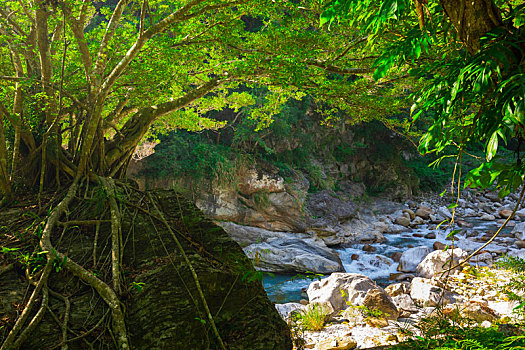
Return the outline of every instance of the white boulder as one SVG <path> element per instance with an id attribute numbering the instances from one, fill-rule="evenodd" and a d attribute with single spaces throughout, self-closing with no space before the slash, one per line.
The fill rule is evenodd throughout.
<path id="1" fill-rule="evenodd" d="M 450 267 L 455 265 L 468 256 L 466 252 L 459 248 L 454 249 L 442 250 L 437 250 L 432 252 L 425 257 L 417 266 L 416 271 L 421 277 L 430 278 L 435 276 L 439 274 Z"/>
<path id="2" fill-rule="evenodd" d="M 455 296 L 451 292 L 445 291 L 441 288 L 432 284 L 430 279 L 417 277 L 412 280 L 410 297 L 412 298 L 417 305 L 424 307 L 431 307 L 439 305 L 437 304 L 445 305 L 450 303 L 454 303 L 456 300 Z"/>
<path id="3" fill-rule="evenodd" d="M 311 283 L 307 291 L 308 296 L 311 304 L 319 304 L 327 307 L 331 314 L 333 316 L 346 309 L 350 306 L 355 306 L 364 305 L 365 300 L 369 291 L 374 290 L 369 299 L 374 295 L 374 300 L 384 299 L 391 301 L 391 297 L 371 279 L 364 275 L 355 273 L 333 273 L 327 278 L 317 281 Z"/>
<path id="4" fill-rule="evenodd" d="M 432 250 L 432 249 L 426 246 L 419 246 L 417 247 L 411 248 L 404 251 L 400 258 L 398 270 L 404 272 L 415 272 L 418 265 Z"/>

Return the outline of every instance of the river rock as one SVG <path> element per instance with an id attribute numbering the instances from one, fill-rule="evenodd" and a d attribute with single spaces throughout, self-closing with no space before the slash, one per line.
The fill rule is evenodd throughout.
<path id="1" fill-rule="evenodd" d="M 433 277 L 437 275 L 444 270 L 443 266 L 449 263 L 452 258 L 452 265 L 458 264 L 457 263 L 467 257 L 468 254 L 460 248 L 454 249 L 449 249 L 445 251 L 441 250 L 434 251 L 427 255 L 417 266 L 416 271 L 421 277 L 429 278 Z"/>
<path id="2" fill-rule="evenodd" d="M 414 313 L 420 311 L 409 294 L 401 294 L 394 297 L 393 296 L 393 301 L 396 306 L 399 310 L 406 311 L 410 313 Z"/>
<path id="3" fill-rule="evenodd" d="M 391 257 L 394 262 L 399 262 L 402 255 L 402 252 L 394 252 Z"/>
<path id="4" fill-rule="evenodd" d="M 436 234 L 433 232 L 431 232 L 427 234 L 424 237 L 424 238 L 429 239 L 436 239 Z"/>
<path id="5" fill-rule="evenodd" d="M 525 240 L 517 240 L 515 243 L 518 248 L 520 249 L 524 249 L 525 247 Z"/>
<path id="6" fill-rule="evenodd" d="M 474 256 L 470 259 L 470 262 L 475 263 L 483 263 L 487 264 L 489 263 L 493 260 L 492 257 L 491 253 L 487 252 L 483 252 Z"/>
<path id="7" fill-rule="evenodd" d="M 485 321 L 493 322 L 499 318 L 496 312 L 490 308 L 478 302 L 471 302 L 464 303 L 460 308 L 462 316 L 473 320 L 478 323 Z"/>
<path id="8" fill-rule="evenodd" d="M 362 249 L 364 251 L 369 252 L 373 252 L 377 250 L 378 249 L 369 244 L 365 244 Z"/>
<path id="9" fill-rule="evenodd" d="M 404 251 L 400 259 L 398 269 L 399 271 L 408 272 L 415 272 L 418 265 L 431 251 L 431 248 L 424 246 L 419 246 L 417 247 L 411 248 Z"/>
<path id="10" fill-rule="evenodd" d="M 433 244 L 433 249 L 436 250 L 444 250 L 447 246 L 447 245 L 441 242 L 437 241 L 436 240 Z"/>
<path id="11" fill-rule="evenodd" d="M 473 226 L 472 224 L 466 221 L 462 220 L 457 220 L 456 222 L 459 227 L 465 228 L 469 228 Z"/>
<path id="12" fill-rule="evenodd" d="M 389 320 L 395 320 L 399 317 L 399 312 L 391 297 L 383 290 L 378 288 L 376 289 L 372 289 L 368 291 L 362 304 L 367 307 L 369 310 L 380 311 L 382 312 L 382 318 Z"/>
<path id="13" fill-rule="evenodd" d="M 397 283 L 389 285 L 385 288 L 385 292 L 387 292 L 391 297 L 395 297 L 402 294 L 409 294 L 410 292 L 410 283 L 406 282 L 400 282 L 402 283 Z"/>
<path id="14" fill-rule="evenodd" d="M 322 350 L 344 350 L 355 349 L 357 346 L 357 342 L 353 338 L 349 337 L 331 337 L 320 340 L 315 346 L 315 349 Z"/>
<path id="15" fill-rule="evenodd" d="M 416 226 L 421 225 L 425 223 L 425 220 L 418 216 L 414 218 L 411 223 L 411 226 Z"/>
<path id="16" fill-rule="evenodd" d="M 415 213 L 410 209 L 403 209 L 402 212 L 408 214 L 409 218 L 412 220 L 416 219 L 415 218 Z"/>
<path id="17" fill-rule="evenodd" d="M 480 218 L 481 220 L 488 221 L 495 221 L 496 219 L 494 215 L 490 214 L 483 214 Z"/>
<path id="18" fill-rule="evenodd" d="M 259 270 L 271 272 L 303 272 L 311 271 L 317 273 L 328 273 L 344 271 L 343 265 L 337 252 L 325 246 L 322 242 L 312 239 L 303 239 L 299 240 L 294 238 L 283 239 L 279 238 L 275 238 L 262 243 L 254 244 L 250 245 L 244 249 L 246 254 L 254 263 Z"/>
<path id="19" fill-rule="evenodd" d="M 390 226 L 388 231 L 386 232 L 392 234 L 403 232 L 408 230 L 407 229 L 405 226 L 399 225 L 394 223 Z"/>
<path id="20" fill-rule="evenodd" d="M 424 307 L 435 306 L 442 301 L 443 305 L 455 302 L 456 300 L 455 296 L 451 293 L 447 291 L 443 291 L 440 287 L 431 284 L 431 280 L 426 278 L 417 277 L 412 280 L 411 285 L 411 291 L 410 295 L 414 302 L 419 305 Z"/>
<path id="21" fill-rule="evenodd" d="M 525 222 L 521 222 L 523 223 L 517 223 L 512 232 L 517 239 L 520 240 L 525 240 Z"/>
<path id="22" fill-rule="evenodd" d="M 501 217 L 505 219 L 509 217 L 512 213 L 512 210 L 506 209 L 500 209 L 498 213 L 500 216 Z"/>
<path id="23" fill-rule="evenodd" d="M 301 240 L 311 238 L 308 234 L 296 233 L 273 231 L 257 227 L 241 225 L 231 222 L 219 222 L 218 225 L 220 226 L 243 248 L 255 243 L 261 243 L 276 239 L 294 239 Z"/>
<path id="24" fill-rule="evenodd" d="M 295 312 L 300 311 L 303 307 L 304 306 L 300 303 L 296 303 L 290 302 L 292 303 L 279 304 L 275 304 L 275 307 L 282 319 L 286 321 L 290 316 L 293 312 Z"/>
<path id="25" fill-rule="evenodd" d="M 311 304 L 315 304 L 326 305 L 330 311 L 331 317 L 337 314 L 342 310 L 347 309 L 350 305 L 357 306 L 362 305 L 369 290 L 377 290 L 386 294 L 382 288 L 378 287 L 376 283 L 365 275 L 354 273 L 333 273 L 327 278 L 317 281 L 312 282 L 308 288 L 307 293 Z"/>
<path id="26" fill-rule="evenodd" d="M 395 224 L 400 225 L 404 227 L 409 227 L 411 222 L 409 218 L 405 216 L 400 216 L 395 219 Z"/>
<path id="27" fill-rule="evenodd" d="M 452 218 L 452 214 L 451 214 L 449 209 L 447 207 L 443 206 L 442 206 L 438 208 L 437 213 L 437 214 L 443 218 L 451 219 Z"/>
<path id="28" fill-rule="evenodd" d="M 434 211 L 430 208 L 423 206 L 421 206 L 416 210 L 415 215 L 421 218 L 426 220 L 430 219 L 430 215 L 434 213 Z"/>

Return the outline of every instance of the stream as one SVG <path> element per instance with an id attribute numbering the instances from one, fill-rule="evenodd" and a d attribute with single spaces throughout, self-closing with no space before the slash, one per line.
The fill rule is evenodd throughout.
<path id="1" fill-rule="evenodd" d="M 346 273 L 361 273 L 376 281 L 379 286 L 385 286 L 395 282 L 389 279 L 392 273 L 397 273 L 398 263 L 391 258 L 395 252 L 402 252 L 411 247 L 424 246 L 432 247 L 435 241 L 447 244 L 452 244 L 446 237 L 451 229 L 435 229 L 435 225 L 422 225 L 400 233 L 385 233 L 385 242 L 369 244 L 377 250 L 369 252 L 363 250 L 364 244 L 356 244 L 347 248 L 336 248 L 343 263 L 344 268 Z M 302 299 L 308 299 L 306 294 L 301 290 L 307 288 L 311 282 L 321 276 L 312 276 L 308 279 L 304 276 L 287 274 L 277 274 L 273 276 L 265 274 L 263 284 L 270 299 L 275 303 L 298 302 Z M 470 218 L 466 221 L 472 224 L 472 228 L 467 228 L 465 232 L 479 232 L 479 234 L 468 237 L 472 239 L 465 240 L 465 236 L 458 235 L 457 247 L 470 251 L 482 245 L 483 242 L 474 242 L 470 240 L 484 235 L 490 230 L 496 230 L 499 226 L 494 222 L 482 221 L 476 218 Z M 436 239 L 423 238 L 430 233 L 436 233 Z M 493 251 L 505 247 L 495 244 L 491 244 Z M 513 228 L 505 228 L 502 233 L 510 232 Z M 351 260 L 354 254 L 358 255 L 358 260 Z M 505 241 L 505 237 L 500 239 Z"/>

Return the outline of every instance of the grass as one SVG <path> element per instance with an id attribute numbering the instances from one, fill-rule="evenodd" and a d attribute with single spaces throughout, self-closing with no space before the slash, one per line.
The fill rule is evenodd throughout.
<path id="1" fill-rule="evenodd" d="M 322 330 L 325 324 L 329 314 L 325 307 L 318 304 L 314 304 L 310 305 L 299 313 L 295 314 L 296 321 L 300 322 L 304 329 L 314 331 L 318 331 Z"/>

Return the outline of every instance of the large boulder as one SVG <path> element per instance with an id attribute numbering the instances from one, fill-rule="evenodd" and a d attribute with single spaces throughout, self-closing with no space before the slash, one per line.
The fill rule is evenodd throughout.
<path id="1" fill-rule="evenodd" d="M 426 246 L 417 246 L 419 247 L 410 248 L 404 251 L 401 256 L 399 263 L 398 270 L 404 272 L 415 272 L 418 265 L 432 250 L 432 249 Z"/>
<path id="2" fill-rule="evenodd" d="M 416 271 L 421 277 L 430 278 L 436 276 L 450 267 L 455 265 L 467 257 L 468 255 L 466 252 L 459 248 L 443 250 L 437 250 L 432 252 L 425 257 L 422 262 L 417 265 Z"/>
<path id="3" fill-rule="evenodd" d="M 432 284 L 430 279 L 417 277 L 412 280 L 411 285 L 411 289 L 410 296 L 415 303 L 420 306 L 425 307 L 429 307 L 436 306 L 439 304 L 445 305 L 450 303 L 454 303 L 456 300 L 455 296 L 451 293 L 439 287 Z"/>
<path id="4" fill-rule="evenodd" d="M 327 278 L 311 283 L 307 291 L 309 297 L 310 303 L 326 306 L 332 316 L 336 315 L 341 311 L 346 309 L 350 306 L 358 306 L 365 305 L 365 300 L 369 308 L 381 311 L 385 314 L 388 313 L 392 316 L 397 317 L 398 313 L 390 296 L 372 280 L 365 275 L 354 273 L 334 273 Z"/>
<path id="5" fill-rule="evenodd" d="M 323 190 L 321 191 L 310 195 L 308 202 L 308 209 L 312 215 L 317 220 L 321 219 L 329 223 L 334 224 L 348 220 L 354 217 L 357 211 L 357 205 L 350 201 L 346 201 L 334 196 L 328 190 Z"/>
<path id="6" fill-rule="evenodd" d="M 256 272 L 239 245 L 230 238 L 227 233 L 208 219 L 189 201 L 172 191 L 153 191 L 153 198 L 158 198 L 158 206 L 169 224 L 176 232 L 176 236 L 162 224 L 155 220 L 146 212 L 133 210 L 131 206 L 122 211 L 122 232 L 127 233 L 122 252 L 124 286 L 134 286 L 121 295 L 125 308 L 126 329 L 133 349 L 219 349 L 219 344 L 211 328 L 192 273 L 174 238 L 178 239 L 197 276 L 203 294 L 220 336 L 228 349 L 293 349 L 288 328 L 267 296 L 260 280 L 240 277 L 247 275 L 256 276 Z M 85 339 L 97 348 L 113 348 L 112 336 L 107 330 L 110 312 L 106 304 L 94 290 L 69 273 L 65 268 L 58 273 L 53 270 L 47 283 L 50 289 L 68 297 L 71 303 L 68 325 L 68 329 L 84 338 L 74 340 L 75 336 L 68 337 L 68 348 L 72 350 L 85 349 Z M 87 229 L 63 236 L 59 243 L 61 229 L 53 231 L 51 237 L 57 249 L 68 255 L 68 261 L 76 261 L 92 269 L 93 239 L 94 230 Z M 0 291 L 0 315 L 10 315 L 17 310 L 12 305 L 23 305 L 26 281 L 22 270 L 15 269 L 1 276 Z M 25 350 L 50 349 L 61 343 L 61 333 L 50 313 L 48 311 L 31 335 L 20 347 Z M 96 207 L 91 200 L 74 199 L 69 216 L 71 220 L 92 216 Z M 100 243 L 96 253 L 101 278 L 110 281 L 105 269 L 111 258 L 111 250 Z M 65 313 L 64 301 L 57 298 L 49 298 L 49 308 L 61 319 Z M 111 242 L 111 225 L 102 222 L 98 242 Z M 144 205 L 144 195 L 132 191 L 125 202 Z M 23 217 L 22 212 L 15 217 Z M 89 334 L 85 331 L 95 329 Z"/>
<path id="7" fill-rule="evenodd" d="M 399 311 L 404 311 L 411 313 L 414 313 L 419 311 L 418 307 L 415 304 L 413 300 L 410 295 L 406 294 L 401 294 L 394 297 L 393 296 L 393 301 Z"/>
<path id="8" fill-rule="evenodd" d="M 222 222 L 218 224 L 236 241 L 242 246 L 245 252 L 252 260 L 259 270 L 271 272 L 304 272 L 311 271 L 317 273 L 328 273 L 344 271 L 343 266 L 338 253 L 334 250 L 327 247 L 322 240 L 317 240 L 313 239 L 307 234 L 271 231 L 256 227 L 244 226 L 229 222 Z"/>
<path id="9" fill-rule="evenodd" d="M 257 243 L 244 248 L 245 253 L 253 261 L 256 268 L 263 271 L 274 272 L 312 272 L 326 274 L 336 272 L 344 271 L 344 268 L 337 252 L 327 247 L 320 241 L 312 239 L 301 239 L 291 238 L 285 239 L 275 238 L 262 243 Z"/>
<path id="10" fill-rule="evenodd" d="M 389 320 L 395 320 L 399 317 L 399 312 L 391 297 L 383 290 L 378 288 L 379 289 L 372 289 L 368 291 L 362 304 L 370 310 L 377 310 L 382 312 L 382 318 Z"/>

